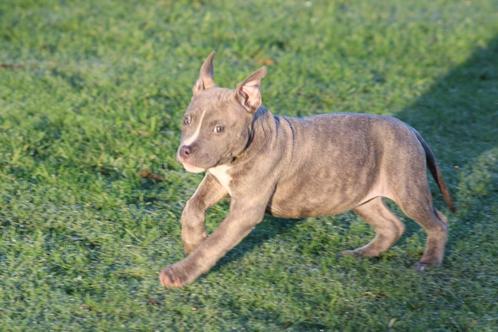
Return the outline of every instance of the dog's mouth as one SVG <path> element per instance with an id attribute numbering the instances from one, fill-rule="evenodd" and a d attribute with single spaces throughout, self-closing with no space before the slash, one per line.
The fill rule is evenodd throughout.
<path id="1" fill-rule="evenodd" d="M 187 172 L 192 173 L 200 173 L 205 172 L 209 169 L 223 164 L 230 163 L 234 160 L 231 153 L 227 153 L 224 157 L 219 159 L 215 162 L 213 161 L 207 162 L 203 162 L 201 166 L 194 165 L 192 158 L 186 158 L 181 156 L 180 153 L 177 153 L 176 156 L 177 161 L 181 164 Z"/>
<path id="2" fill-rule="evenodd" d="M 181 162 L 184 168 L 187 172 L 194 173 L 201 173 L 207 171 L 203 168 L 197 167 L 189 164 L 186 162 Z"/>
<path id="3" fill-rule="evenodd" d="M 187 172 L 194 173 L 201 173 L 206 171 L 206 169 L 204 168 L 198 167 L 193 165 L 189 163 L 183 158 L 179 155 L 177 155 L 177 161 L 182 164 L 182 165 Z"/>

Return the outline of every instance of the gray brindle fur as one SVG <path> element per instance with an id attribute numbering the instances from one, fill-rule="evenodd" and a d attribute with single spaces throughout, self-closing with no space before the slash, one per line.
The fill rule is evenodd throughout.
<path id="1" fill-rule="evenodd" d="M 234 89 L 218 88 L 213 81 L 213 51 L 202 65 L 199 78 L 193 88 L 193 97 L 185 113 L 181 142 L 177 157 L 187 171 L 207 173 L 193 195 L 186 204 L 181 217 L 181 235 L 187 257 L 160 272 L 160 281 L 166 287 L 180 287 L 192 282 L 212 268 L 220 258 L 241 241 L 262 220 L 266 211 L 277 217 L 294 218 L 333 215 L 352 210 L 372 226 L 376 234 L 373 240 L 364 246 L 343 253 L 358 256 L 377 256 L 389 249 L 404 233 L 404 224 L 385 206 L 384 197 L 393 200 L 406 215 L 423 227 L 427 234 L 426 248 L 421 259 L 416 266 L 421 271 L 430 266 L 437 266 L 442 263 L 447 236 L 447 221 L 445 216 L 433 207 L 426 171 L 428 166 L 448 205 L 453 210 L 452 201 L 430 148 L 417 131 L 394 117 L 363 114 L 330 114 L 299 118 L 276 116 L 262 106 L 260 87 L 262 78 L 266 75 L 266 68 L 259 69 Z M 205 211 L 227 195 L 230 195 L 230 210 L 217 229 L 208 236 L 204 225 Z"/>

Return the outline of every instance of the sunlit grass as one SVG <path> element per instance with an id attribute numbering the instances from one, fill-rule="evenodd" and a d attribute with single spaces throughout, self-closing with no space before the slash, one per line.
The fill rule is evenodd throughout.
<path id="1" fill-rule="evenodd" d="M 298 330 L 497 330 L 498 248 L 498 130 L 498 4 L 491 0 L 467 1 L 423 1 L 256 1 L 252 2 L 156 1 L 0 1 L 0 313 L 0 330 Z M 263 101 L 273 113 L 300 116 L 328 112 L 363 112 L 395 115 L 417 128 L 433 147 L 460 210 L 450 215 L 434 188 L 435 204 L 449 215 L 450 238 L 444 267 L 418 275 L 412 267 L 423 251 L 425 234 L 417 225 L 406 219 L 408 230 L 402 240 L 380 259 L 364 260 L 338 256 L 341 251 L 367 243 L 373 234 L 367 225 L 353 214 L 297 221 L 268 218 L 212 271 L 184 289 L 165 290 L 158 284 L 159 269 L 183 257 L 178 220 L 184 203 L 193 192 L 201 177 L 185 173 L 175 161 L 181 115 L 188 101 L 202 59 L 213 49 L 217 51 L 215 66 L 217 83 L 229 87 L 263 64 L 270 70 L 263 84 Z M 224 202 L 209 211 L 208 229 L 213 230 L 229 208 Z"/>

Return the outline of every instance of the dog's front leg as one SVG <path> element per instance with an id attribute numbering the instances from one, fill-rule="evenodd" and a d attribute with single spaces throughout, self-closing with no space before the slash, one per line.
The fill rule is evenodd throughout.
<path id="1" fill-rule="evenodd" d="M 188 254 L 194 250 L 207 236 L 204 225 L 205 213 L 207 209 L 221 200 L 228 193 L 219 182 L 210 174 L 206 174 L 206 175 L 191 198 L 187 202 L 181 216 L 181 227 L 182 225 L 181 236 L 185 253 Z"/>
<path id="2" fill-rule="evenodd" d="M 240 242 L 263 218 L 266 207 L 268 201 L 268 197 L 248 197 L 239 199 L 232 198 L 229 214 L 215 231 L 203 241 L 199 245 L 188 257 L 176 263 L 165 268 L 160 274 L 160 280 L 163 286 L 168 287 L 181 287 L 186 284 L 190 283 L 214 266 L 219 259 L 223 257 L 226 253 Z"/>

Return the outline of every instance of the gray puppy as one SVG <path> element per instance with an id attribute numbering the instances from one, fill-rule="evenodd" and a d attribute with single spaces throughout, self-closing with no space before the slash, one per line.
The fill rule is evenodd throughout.
<path id="1" fill-rule="evenodd" d="M 416 268 L 421 271 L 430 266 L 437 266 L 442 263 L 447 236 L 447 221 L 444 215 L 433 207 L 426 171 L 428 166 L 448 206 L 453 210 L 451 198 L 430 148 L 417 131 L 393 117 L 362 114 L 331 114 L 300 118 L 275 116 L 262 106 L 261 81 L 266 74 L 266 68 L 262 68 L 251 75 L 233 90 L 215 86 L 213 79 L 213 51 L 202 65 L 199 78 L 193 88 L 193 97 L 185 113 L 181 141 L 177 158 L 188 172 L 207 172 L 196 191 L 186 204 L 181 217 L 182 239 L 187 257 L 161 271 L 160 280 L 165 287 L 179 287 L 192 282 L 215 265 L 217 261 L 242 240 L 262 220 L 266 211 L 277 217 L 294 218 L 333 215 L 352 210 L 372 226 L 376 234 L 373 240 L 364 246 L 343 253 L 360 256 L 377 256 L 390 248 L 403 233 L 404 225 L 384 204 L 384 198 L 393 199 L 405 214 L 423 227 L 427 234 L 426 248 Z M 216 230 L 208 236 L 204 225 L 205 211 L 227 195 L 231 197 L 229 213 Z"/>

